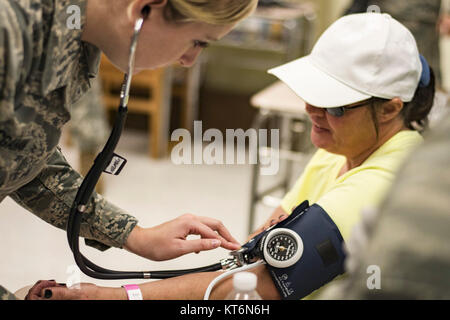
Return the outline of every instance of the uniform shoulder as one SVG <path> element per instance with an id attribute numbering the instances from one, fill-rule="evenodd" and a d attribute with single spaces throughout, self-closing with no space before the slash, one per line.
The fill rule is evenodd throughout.
<path id="1" fill-rule="evenodd" d="M 17 94 L 15 88 L 21 86 L 21 82 L 25 80 L 31 71 L 34 61 L 37 65 L 37 57 L 42 53 L 45 31 L 44 22 L 45 12 L 52 10 L 49 1 L 25 0 L 0 0 L 0 86 L 3 92 L 3 100 L 10 98 L 11 94 Z"/>

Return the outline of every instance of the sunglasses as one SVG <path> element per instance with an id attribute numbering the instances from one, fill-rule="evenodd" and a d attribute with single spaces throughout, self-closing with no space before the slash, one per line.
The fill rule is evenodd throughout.
<path id="1" fill-rule="evenodd" d="M 326 112 L 335 117 L 340 117 L 344 116 L 346 110 L 349 110 L 359 108 L 368 105 L 369 101 L 370 103 L 372 99 L 369 99 L 358 104 L 349 106 L 345 106 L 329 108 L 325 108 Z"/>

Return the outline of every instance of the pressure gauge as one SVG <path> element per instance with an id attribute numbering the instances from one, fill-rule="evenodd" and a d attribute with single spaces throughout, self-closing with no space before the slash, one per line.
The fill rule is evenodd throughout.
<path id="1" fill-rule="evenodd" d="M 303 242 L 300 236 L 294 230 L 283 228 L 278 228 L 269 232 L 264 241 L 263 246 L 263 252 L 264 260 L 273 267 L 280 268 L 286 268 L 291 266 L 297 262 L 301 258 L 303 251 Z"/>

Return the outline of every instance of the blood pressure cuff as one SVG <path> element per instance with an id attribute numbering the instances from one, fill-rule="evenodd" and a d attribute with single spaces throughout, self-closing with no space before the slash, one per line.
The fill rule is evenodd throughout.
<path id="1" fill-rule="evenodd" d="M 344 242 L 339 230 L 333 221 L 324 209 L 316 204 L 309 206 L 307 200 L 295 209 L 289 217 L 275 226 L 276 229 L 281 227 L 290 229 L 296 232 L 301 238 L 303 242 L 303 253 L 298 262 L 288 268 L 276 268 L 267 264 L 267 268 L 283 300 L 297 300 L 303 298 L 344 272 L 344 266 L 345 254 L 343 248 Z"/>

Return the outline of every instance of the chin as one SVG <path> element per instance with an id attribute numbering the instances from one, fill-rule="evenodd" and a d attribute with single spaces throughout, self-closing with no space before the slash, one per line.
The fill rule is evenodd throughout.
<path id="1" fill-rule="evenodd" d="M 139 72 L 147 70 L 154 70 L 162 68 L 168 67 L 174 64 L 174 62 L 170 61 L 163 61 L 159 62 L 155 61 L 148 61 L 148 60 L 143 63 L 136 61 L 135 65 L 135 69 L 138 73 Z"/>
<path id="2" fill-rule="evenodd" d="M 160 67 L 149 66 L 147 67 L 135 67 L 133 74 L 134 74 L 134 75 L 144 71 L 150 70 L 154 70 L 159 68 Z"/>
<path id="3" fill-rule="evenodd" d="M 110 56 L 106 53 L 104 51 L 104 54 L 107 58 L 110 63 L 116 68 L 122 72 L 125 73 L 128 71 L 128 67 L 127 63 L 119 60 L 120 59 L 115 59 L 115 57 L 114 56 Z"/>
<path id="4" fill-rule="evenodd" d="M 318 148 L 325 149 L 325 151 L 330 144 L 328 140 L 327 142 L 323 137 L 318 136 L 313 133 L 311 135 L 311 141 L 314 146 Z"/>

